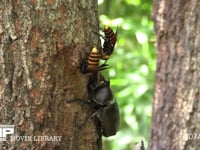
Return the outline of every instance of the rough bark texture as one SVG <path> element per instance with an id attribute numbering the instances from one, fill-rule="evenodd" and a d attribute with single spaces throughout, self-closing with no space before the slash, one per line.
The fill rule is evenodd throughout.
<path id="1" fill-rule="evenodd" d="M 98 149 L 98 140 L 101 141 L 96 130 L 95 124 L 91 119 L 80 131 L 77 127 L 82 124 L 93 110 L 87 105 L 82 105 L 78 103 L 68 103 L 68 101 L 76 98 L 87 99 L 87 86 L 88 76 L 80 73 L 79 68 L 80 54 L 84 57 L 86 52 L 89 52 L 94 45 L 99 42 L 99 38 L 93 31 L 98 31 L 98 8 L 96 0 L 87 1 L 83 0 L 34 0 L 30 1 L 24 0 L 14 0 L 10 1 L 4 0 L 0 0 L 0 93 L 0 124 L 15 124 L 15 136 L 62 136 L 61 142 L 56 142 L 34 141 L 30 142 L 20 141 L 11 142 L 8 140 L 5 142 L 0 142 L 1 149 L 42 149 L 49 150 L 54 149 L 65 150 L 91 150 Z"/>
<path id="2" fill-rule="evenodd" d="M 200 135 L 200 118 L 199 120 L 200 112 L 200 32 L 200 1 L 196 0 L 179 0 L 175 1 L 169 0 L 154 0 L 154 6 L 153 17 L 155 24 L 155 32 L 157 39 L 157 62 L 156 79 L 154 103 L 153 112 L 152 127 L 149 146 L 149 150 L 178 150 L 199 149 L 200 145 L 200 136 L 195 139 L 195 134 Z"/>

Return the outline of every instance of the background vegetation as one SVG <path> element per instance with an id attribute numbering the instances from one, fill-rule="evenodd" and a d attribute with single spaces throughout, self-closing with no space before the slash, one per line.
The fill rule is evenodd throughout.
<path id="1" fill-rule="evenodd" d="M 111 78 L 111 87 L 120 107 L 121 119 L 121 128 L 117 135 L 109 138 L 104 138 L 104 150 L 126 150 L 133 149 L 134 145 L 142 139 L 144 140 L 146 147 L 149 136 L 151 120 L 151 116 L 155 70 L 155 49 L 153 40 L 155 39 L 153 33 L 153 24 L 151 18 L 151 9 L 152 1 L 140 0 L 99 0 L 99 9 L 101 28 L 105 24 L 110 25 L 115 31 L 118 25 L 118 29 L 119 27 L 117 44 L 114 52 L 108 63 L 113 67 L 107 71 L 104 71 L 104 76 Z"/>

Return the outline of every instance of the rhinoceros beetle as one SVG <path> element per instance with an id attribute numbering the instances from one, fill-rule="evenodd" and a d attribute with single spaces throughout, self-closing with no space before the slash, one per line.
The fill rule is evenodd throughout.
<path id="1" fill-rule="evenodd" d="M 117 102 L 113 96 L 110 86 L 110 81 L 105 79 L 100 73 L 95 74 L 97 75 L 94 74 L 93 78 L 90 82 L 88 88 L 89 88 L 90 96 L 90 100 L 95 106 L 97 110 L 92 116 L 96 116 L 100 122 L 101 125 L 102 133 L 105 137 L 109 137 L 110 136 L 115 135 L 119 128 L 120 121 L 119 108 Z"/>

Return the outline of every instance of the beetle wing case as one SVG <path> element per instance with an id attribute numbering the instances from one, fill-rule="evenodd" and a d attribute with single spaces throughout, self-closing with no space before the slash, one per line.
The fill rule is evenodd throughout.
<path id="1" fill-rule="evenodd" d="M 113 99 L 112 103 L 102 108 L 100 108 L 100 109 L 96 116 L 97 116 L 98 119 L 101 120 L 102 131 L 104 136 L 107 137 L 115 135 L 119 128 L 120 123 L 120 119 L 119 108 L 117 103 L 115 99 Z"/>

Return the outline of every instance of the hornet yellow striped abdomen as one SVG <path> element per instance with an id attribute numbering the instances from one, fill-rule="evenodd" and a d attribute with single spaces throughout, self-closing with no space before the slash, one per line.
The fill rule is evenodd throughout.
<path id="1" fill-rule="evenodd" d="M 113 31 L 109 26 L 105 25 L 104 28 L 103 33 L 104 31 L 105 37 L 109 43 L 110 44 L 112 44 L 114 46 L 117 40 L 117 30 L 115 34 Z"/>
<path id="2" fill-rule="evenodd" d="M 99 60 L 100 58 L 99 51 L 95 46 L 91 51 L 88 57 L 87 64 L 88 62 L 88 70 L 92 71 L 96 71 L 98 69 L 99 65 Z"/>
<path id="3" fill-rule="evenodd" d="M 80 69 L 82 73 L 97 72 L 108 68 L 108 66 L 109 65 L 105 64 L 99 66 L 100 56 L 100 52 L 95 46 L 90 52 L 88 56 L 86 61 L 81 62 L 80 67 Z"/>
<path id="4" fill-rule="evenodd" d="M 117 40 L 117 35 L 118 27 L 115 33 L 114 32 L 109 26 L 105 25 L 103 30 L 104 34 L 104 38 L 103 36 L 104 41 L 102 50 L 101 59 L 105 60 L 109 59 L 112 54 L 114 50 L 115 44 Z"/>

